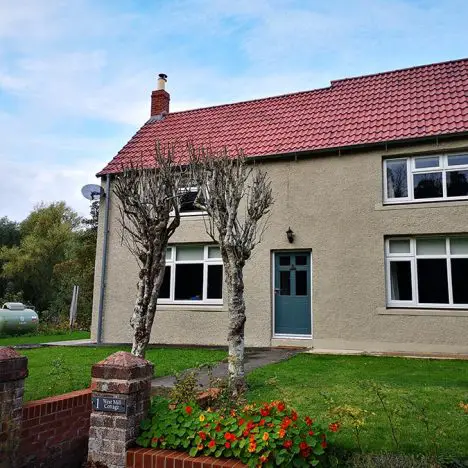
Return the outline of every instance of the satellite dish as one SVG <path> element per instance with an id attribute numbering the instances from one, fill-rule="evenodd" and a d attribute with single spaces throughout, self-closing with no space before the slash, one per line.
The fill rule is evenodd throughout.
<path id="1" fill-rule="evenodd" d="M 82 195 L 87 199 L 92 201 L 97 200 L 102 196 L 104 195 L 104 191 L 102 187 L 96 184 L 90 184 L 83 186 L 81 190 Z"/>

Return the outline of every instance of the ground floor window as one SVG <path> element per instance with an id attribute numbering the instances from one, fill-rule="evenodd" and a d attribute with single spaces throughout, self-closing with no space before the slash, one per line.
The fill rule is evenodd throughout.
<path id="1" fill-rule="evenodd" d="M 167 247 L 165 274 L 159 297 L 161 303 L 191 304 L 195 303 L 222 304 L 223 268 L 219 247 L 212 245 L 181 245 Z"/>
<path id="2" fill-rule="evenodd" d="M 401 238 L 390 238 L 386 240 L 387 299 L 387 304 L 391 306 L 410 307 L 453 308 L 468 308 L 468 236 L 434 237 Z"/>

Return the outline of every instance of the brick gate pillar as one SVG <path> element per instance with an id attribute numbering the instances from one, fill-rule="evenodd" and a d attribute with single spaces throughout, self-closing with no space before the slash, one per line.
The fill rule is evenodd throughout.
<path id="1" fill-rule="evenodd" d="M 150 404 L 151 382 L 153 375 L 153 364 L 143 359 L 121 351 L 94 365 L 92 369 L 92 394 L 93 406 L 90 423 L 88 461 L 109 468 L 126 468 L 126 451 L 135 441 L 140 423 L 147 413 Z"/>
<path id="2" fill-rule="evenodd" d="M 4 347 L 0 347 L 0 468 L 8 468 L 15 467 L 16 463 L 16 456 L 21 434 L 22 411 L 24 388 L 24 381 L 28 374 L 27 365 L 27 358 L 19 355 L 13 348 Z"/>

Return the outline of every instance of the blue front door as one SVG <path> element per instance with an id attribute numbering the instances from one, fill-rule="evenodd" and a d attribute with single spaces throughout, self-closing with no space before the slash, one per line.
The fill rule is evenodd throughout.
<path id="1" fill-rule="evenodd" d="M 275 253 L 275 263 L 274 294 L 275 308 L 274 335 L 311 335 L 311 265 L 309 252 L 282 252 L 280 253 Z"/>

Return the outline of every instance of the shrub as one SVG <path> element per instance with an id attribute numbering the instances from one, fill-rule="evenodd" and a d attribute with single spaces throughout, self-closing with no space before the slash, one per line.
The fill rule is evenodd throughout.
<path id="1" fill-rule="evenodd" d="M 191 456 L 201 455 L 239 459 L 251 467 L 292 466 L 296 467 L 317 466 L 328 445 L 331 432 L 335 432 L 340 428 L 337 423 L 330 424 L 329 428 L 325 429 L 308 416 L 300 418 L 294 410 L 286 407 L 285 403 L 279 401 L 260 405 L 248 405 L 225 413 L 202 409 L 195 404 L 174 404 L 162 398 L 155 398 L 148 418 L 141 423 L 142 432 L 137 441 L 138 445 L 145 447 L 187 450 Z"/>

